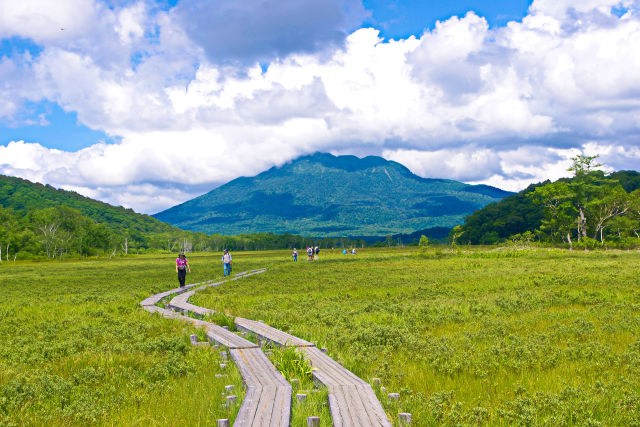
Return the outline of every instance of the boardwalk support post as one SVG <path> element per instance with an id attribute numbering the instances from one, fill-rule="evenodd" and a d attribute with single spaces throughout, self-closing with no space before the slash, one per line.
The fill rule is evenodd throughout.
<path id="1" fill-rule="evenodd" d="M 400 413 L 398 414 L 399 420 L 399 424 L 402 426 L 409 426 L 411 423 L 411 413 Z"/>
<path id="2" fill-rule="evenodd" d="M 227 407 L 231 407 L 236 404 L 237 400 L 237 396 L 233 395 L 230 395 L 226 397 L 227 405 Z"/>
<path id="3" fill-rule="evenodd" d="M 307 418 L 307 426 L 310 427 L 319 427 L 320 425 L 320 418 L 316 416 L 311 416 Z"/>

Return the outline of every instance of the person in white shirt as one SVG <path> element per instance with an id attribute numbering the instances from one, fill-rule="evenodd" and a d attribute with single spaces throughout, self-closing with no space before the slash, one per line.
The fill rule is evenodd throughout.
<path id="1" fill-rule="evenodd" d="M 231 274 L 232 268 L 232 257 L 228 250 L 229 249 L 224 249 L 224 252 L 221 261 L 222 264 L 223 262 L 224 270 L 224 276 L 227 276 Z"/>

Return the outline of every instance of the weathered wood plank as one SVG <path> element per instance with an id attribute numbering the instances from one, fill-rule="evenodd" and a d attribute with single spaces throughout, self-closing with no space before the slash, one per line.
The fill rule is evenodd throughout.
<path id="1" fill-rule="evenodd" d="M 334 427 L 341 427 L 345 426 L 336 396 L 332 393 L 329 393 L 328 398 L 329 407 L 332 418 L 333 424 Z"/>
<path id="2" fill-rule="evenodd" d="M 247 405 L 242 414 L 243 425 L 260 426 L 288 426 L 290 417 L 291 387 L 265 356 L 259 348 L 251 349 L 235 349 L 229 350 L 239 369 L 248 388 L 252 387 L 258 392 L 253 392 L 248 401 L 245 395 L 243 406 Z"/>
<path id="3" fill-rule="evenodd" d="M 274 328 L 264 323 L 238 317 L 236 317 L 235 322 L 238 328 L 242 330 L 250 331 L 263 338 L 282 346 L 293 346 L 297 347 L 314 346 L 314 344 L 297 337 Z"/>
<path id="4" fill-rule="evenodd" d="M 258 385 L 247 385 L 245 396 L 234 423 L 234 427 L 246 427 L 251 426 L 258 406 L 257 403 L 259 401 L 262 391 L 262 387 Z"/>

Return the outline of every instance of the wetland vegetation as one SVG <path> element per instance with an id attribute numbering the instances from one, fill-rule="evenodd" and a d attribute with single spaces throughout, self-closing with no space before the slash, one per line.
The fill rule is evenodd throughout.
<path id="1" fill-rule="evenodd" d="M 221 323 L 236 315 L 263 321 L 327 348 L 330 355 L 366 381 L 379 377 L 385 390 L 374 387 L 392 421 L 397 422 L 397 412 L 412 412 L 414 425 L 505 424 L 538 425 L 640 425 L 640 253 L 636 251 L 571 251 L 553 249 L 461 248 L 419 248 L 360 249 L 357 255 L 342 255 L 342 250 L 322 250 L 319 261 L 292 263 L 288 251 L 234 253 L 234 272 L 267 266 L 268 272 L 198 292 L 192 300 L 195 304 L 224 312 Z M 233 365 L 222 374 L 217 354 L 203 347 L 190 347 L 188 337 L 195 329 L 180 322 L 141 311 L 138 302 L 150 295 L 176 286 L 172 257 L 156 255 L 105 260 L 2 263 L 0 272 L 0 425 L 173 425 L 178 418 L 184 425 L 211 424 L 218 418 L 233 417 L 238 408 L 224 409 L 224 385 L 233 384 L 241 395 L 241 380 Z M 218 254 L 192 254 L 189 259 L 194 273 L 187 278 L 190 283 L 222 277 Z M 326 391 L 308 393 L 310 410 L 326 410 Z M 308 410 L 293 404 L 292 415 L 297 419 Z M 388 392 L 401 393 L 397 404 L 386 399 Z M 302 381 L 299 390 L 311 389 L 311 385 Z"/>

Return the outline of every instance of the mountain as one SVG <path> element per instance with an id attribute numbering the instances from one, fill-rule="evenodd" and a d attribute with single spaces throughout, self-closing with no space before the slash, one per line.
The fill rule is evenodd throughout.
<path id="1" fill-rule="evenodd" d="M 527 194 L 534 191 L 537 187 L 551 183 L 546 181 L 534 184 L 519 192 L 509 196 L 496 203 L 492 203 L 466 217 L 464 222 L 459 231 L 457 242 L 475 244 L 492 244 L 505 240 L 511 236 L 540 228 L 544 215 L 543 209 L 532 200 Z M 640 173 L 635 171 L 617 171 L 608 175 L 607 179 L 619 183 L 629 194 L 640 187 Z M 559 181 L 571 182 L 572 178 L 564 178 Z"/>
<path id="2" fill-rule="evenodd" d="M 41 209 L 59 206 L 65 206 L 79 210 L 82 214 L 97 223 L 102 223 L 113 230 L 129 229 L 145 233 L 150 232 L 163 232 L 176 231 L 175 227 L 147 215 L 137 213 L 130 209 L 126 209 L 120 206 L 118 207 L 83 196 L 75 192 L 55 188 L 51 186 L 33 182 L 19 178 L 0 175 L 0 207 L 11 209 L 15 212 L 23 215 L 36 209 Z"/>
<path id="3" fill-rule="evenodd" d="M 260 232 L 287 233 L 328 237 L 335 236 L 383 236 L 388 234 L 411 233 L 417 230 L 435 227 L 452 227 L 463 222 L 464 216 L 512 193 L 484 185 L 470 185 L 451 180 L 422 178 L 414 174 L 401 164 L 378 157 L 333 156 L 322 152 L 312 155 L 301 157 L 280 167 L 274 167 L 256 176 L 238 178 L 203 195 L 153 215 L 158 219 L 188 230 L 234 235 L 239 233 Z"/>

